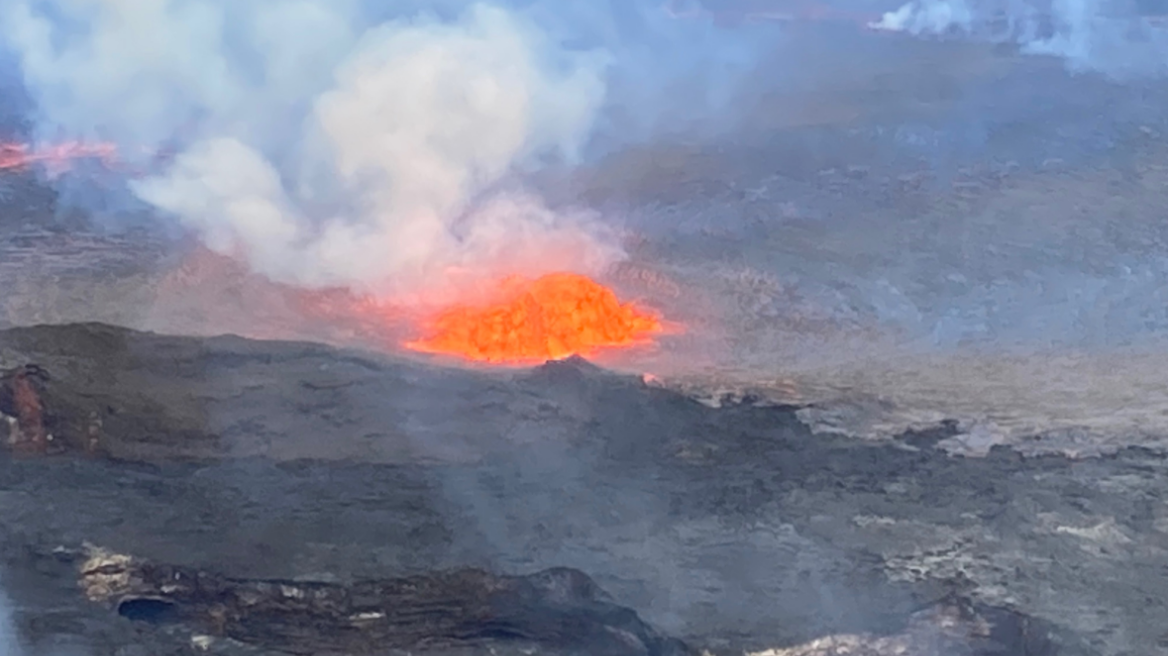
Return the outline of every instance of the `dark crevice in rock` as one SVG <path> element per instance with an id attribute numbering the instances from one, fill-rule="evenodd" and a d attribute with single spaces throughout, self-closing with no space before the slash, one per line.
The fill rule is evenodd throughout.
<path id="1" fill-rule="evenodd" d="M 130 597 L 122 600 L 118 603 L 116 608 L 118 615 L 134 621 L 141 621 L 156 624 L 172 622 L 178 620 L 178 609 L 174 603 L 163 599 L 143 597 Z"/>
<path id="2" fill-rule="evenodd" d="M 918 448 L 934 448 L 942 441 L 960 434 L 959 422 L 950 419 L 941 421 L 937 426 L 916 430 L 909 430 L 897 436 L 897 440 Z"/>

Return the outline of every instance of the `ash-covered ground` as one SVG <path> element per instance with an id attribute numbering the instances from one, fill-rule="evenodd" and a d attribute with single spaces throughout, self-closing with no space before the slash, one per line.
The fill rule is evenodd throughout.
<path id="1" fill-rule="evenodd" d="M 759 68 L 783 81 L 760 83 L 731 129 L 659 136 L 539 181 L 546 196 L 566 204 L 585 203 L 628 230 L 630 256 L 606 281 L 686 327 L 651 349 L 607 356 L 598 363 L 636 376 L 625 379 L 573 363 L 520 372 L 469 369 L 400 353 L 403 325 L 354 310 L 342 292 L 310 293 L 269 283 L 143 221 L 111 227 L 71 211 L 31 173 L 1 179 L 3 326 L 97 322 L 186 337 L 160 337 L 93 325 L 7 331 L 0 338 L 0 364 L 44 367 L 43 399 L 63 455 L 0 461 L 0 504 L 16 633 L 39 648 L 119 655 L 273 649 L 270 643 L 188 640 L 207 627 L 132 622 L 80 595 L 77 557 L 83 544 L 227 577 L 349 584 L 467 566 L 520 575 L 551 567 L 577 567 L 657 630 L 713 653 L 904 653 L 896 640 L 941 603 L 982 604 L 967 625 L 993 625 L 976 613 L 1010 612 L 1024 618 L 993 647 L 960 626 L 956 648 L 930 634 L 916 654 L 1168 654 L 1168 522 L 1163 449 L 1168 438 L 1164 284 L 1168 251 L 1162 216 L 1168 179 L 1168 86 L 1150 79 L 1119 82 L 1007 47 L 812 28 L 791 33 L 772 56 L 815 65 Z M 320 341 L 349 349 L 244 339 Z"/>

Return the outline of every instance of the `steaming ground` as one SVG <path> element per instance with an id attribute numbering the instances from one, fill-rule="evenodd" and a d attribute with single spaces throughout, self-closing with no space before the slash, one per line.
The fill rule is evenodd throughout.
<path id="1" fill-rule="evenodd" d="M 1161 340 L 1168 323 L 1163 283 L 1168 272 L 1168 238 L 1162 216 L 1168 182 L 1168 124 L 1161 111 L 1168 93 L 1156 79 L 1118 84 L 1101 75 L 1070 75 L 1060 61 L 974 43 L 936 43 L 843 33 L 847 47 L 830 48 L 842 34 L 810 30 L 785 42 L 779 57 L 813 57 L 815 69 L 749 105 L 737 129 L 712 140 L 678 136 L 624 149 L 572 172 L 546 175 L 537 186 L 553 208 L 566 201 L 591 207 L 611 225 L 622 225 L 637 238 L 624 244 L 630 259 L 609 272 L 609 281 L 688 326 L 686 335 L 665 338 L 658 352 L 623 355 L 609 364 L 682 382 L 758 390 L 832 406 L 805 418 L 821 428 L 870 438 L 954 418 L 972 433 L 970 453 L 1000 441 L 1024 442 L 1026 448 L 1092 452 L 1126 442 L 1158 444 L 1168 432 Z M 4 314 L 7 324 L 94 319 L 165 332 L 312 339 L 385 349 L 404 336 L 401 323 L 356 321 L 341 308 L 324 316 L 299 293 L 149 231 L 101 237 L 29 227 L 43 221 L 45 199 L 32 178 L 7 178 L 14 190 L 5 221 L 11 226 L 1 266 L 10 288 Z"/>

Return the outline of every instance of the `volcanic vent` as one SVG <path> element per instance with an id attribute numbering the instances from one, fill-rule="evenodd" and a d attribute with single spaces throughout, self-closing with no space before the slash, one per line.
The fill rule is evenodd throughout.
<path id="1" fill-rule="evenodd" d="M 428 336 L 406 343 L 407 348 L 425 352 L 451 354 L 472 360 L 496 363 L 516 363 L 560 359 L 573 355 L 588 356 L 601 349 L 627 346 L 643 343 L 663 330 L 663 324 L 656 316 L 630 303 L 622 303 L 612 290 L 582 275 L 554 272 L 535 279 L 511 277 L 504 280 L 495 292 L 493 303 L 479 305 L 462 305 L 443 310 L 430 321 Z"/>

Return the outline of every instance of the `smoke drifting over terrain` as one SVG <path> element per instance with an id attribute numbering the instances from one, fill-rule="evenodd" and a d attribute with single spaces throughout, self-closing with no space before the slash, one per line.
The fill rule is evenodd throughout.
<path id="1" fill-rule="evenodd" d="M 704 69 L 749 64 L 748 45 L 721 48 L 709 26 L 661 25 L 667 18 L 649 3 L 511 3 L 373 3 L 322 1 L 233 3 L 226 0 L 107 1 L 85 0 L 12 0 L 0 9 L 3 37 L 17 54 L 41 133 L 113 139 L 124 149 L 121 157 L 147 164 L 152 174 L 131 184 L 137 197 L 200 234 L 211 250 L 240 257 L 274 280 L 302 285 L 345 285 L 395 296 L 440 295 L 507 262 L 507 273 L 531 273 L 550 268 L 590 273 L 621 257 L 617 239 L 593 217 L 577 211 L 552 210 L 517 182 L 522 173 L 547 162 L 576 162 L 604 116 L 621 118 L 626 135 L 651 124 L 669 85 Z M 704 100 L 686 103 L 691 108 L 717 99 L 703 88 Z"/>
<path id="2" fill-rule="evenodd" d="M 1162 252 L 1161 174 L 1147 167 L 1167 130 L 1160 80 L 1117 81 L 1106 76 L 1155 74 L 1165 58 L 1150 22 L 1100 2 L 999 4 L 921 1 L 885 16 L 881 25 L 917 34 L 963 37 L 916 39 L 862 30 L 863 23 L 799 22 L 781 33 L 761 23 L 726 27 L 710 16 L 678 17 L 654 0 L 600 2 L 536 0 L 358 2 L 179 0 L 158 3 L 16 0 L 0 4 L 0 28 L 22 71 L 40 140 L 85 136 L 113 141 L 148 174 L 131 184 L 139 199 L 197 233 L 209 248 L 244 259 L 258 273 L 295 285 L 348 286 L 406 300 L 444 301 L 463 284 L 511 273 L 596 272 L 624 255 L 614 226 L 627 227 L 654 245 L 636 252 L 650 264 L 685 275 L 694 262 L 716 257 L 731 289 L 747 288 L 748 303 L 721 291 L 709 307 L 692 302 L 710 275 L 676 276 L 683 307 L 655 306 L 684 325 L 739 316 L 778 332 L 762 351 L 815 360 L 825 356 L 800 341 L 806 332 L 816 345 L 831 331 L 889 331 L 901 342 L 947 349 L 963 344 L 1111 345 L 1168 329 L 1160 291 L 1168 263 Z M 604 154 L 603 165 L 578 171 L 588 208 L 564 207 L 564 195 L 538 193 L 560 164 L 593 163 Z M 1107 74 L 1070 74 L 1058 63 L 986 43 L 1006 39 L 1033 53 L 1061 43 L 1066 62 Z M 151 329 L 191 330 L 191 312 L 167 310 Z M 196 295 L 200 309 L 229 296 L 218 288 Z M 715 13 L 733 3 L 710 1 L 705 9 Z"/>
<path id="3" fill-rule="evenodd" d="M 1018 43 L 1026 53 L 1062 57 L 1071 70 L 1100 72 L 1119 79 L 1168 74 L 1168 31 L 1139 15 L 1131 5 L 1107 0 L 1052 0 L 1048 2 L 1031 0 L 985 3 L 966 0 L 913 0 L 886 14 L 874 27 L 920 35 L 958 34 Z"/>
<path id="4" fill-rule="evenodd" d="M 17 635 L 16 628 L 13 621 L 11 604 L 2 586 L 2 581 L 0 581 L 0 656 L 20 656 L 23 652 Z"/>

